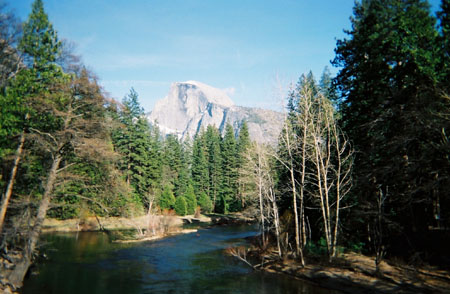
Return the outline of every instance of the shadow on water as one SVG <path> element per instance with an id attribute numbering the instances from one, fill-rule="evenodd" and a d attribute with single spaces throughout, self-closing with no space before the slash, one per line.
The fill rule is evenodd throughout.
<path id="1" fill-rule="evenodd" d="M 48 259 L 39 263 L 34 269 L 34 273 L 28 277 L 22 290 L 22 294 L 51 293 L 65 294 L 80 293 L 216 293 L 268 293 L 272 294 L 291 293 L 319 294 L 332 292 L 286 276 L 253 271 L 247 266 L 233 258 L 223 254 L 223 249 L 243 242 L 243 238 L 257 234 L 255 228 L 250 226 L 228 226 L 201 229 L 196 233 L 180 235 L 156 241 L 128 244 L 112 243 L 107 233 L 90 232 L 75 234 L 49 234 L 42 237 L 46 243 L 45 250 Z"/>

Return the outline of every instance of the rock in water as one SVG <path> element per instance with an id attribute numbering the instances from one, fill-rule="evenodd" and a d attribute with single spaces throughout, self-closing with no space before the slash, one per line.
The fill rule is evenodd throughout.
<path id="1" fill-rule="evenodd" d="M 283 121 L 283 114 L 274 111 L 247 107 L 235 106 L 232 100 L 221 90 L 196 81 L 190 81 L 186 82 L 179 82 L 173 83 L 167 96 L 163 99 L 157 102 L 154 109 L 148 116 L 148 120 L 152 123 L 157 123 L 161 131 L 164 135 L 171 134 L 175 134 L 182 138 L 192 137 L 204 127 L 205 131 L 208 125 L 215 125 L 223 134 L 226 124 L 231 124 L 237 133 L 243 121 L 247 122 L 251 139 L 261 143 L 276 144 Z"/>

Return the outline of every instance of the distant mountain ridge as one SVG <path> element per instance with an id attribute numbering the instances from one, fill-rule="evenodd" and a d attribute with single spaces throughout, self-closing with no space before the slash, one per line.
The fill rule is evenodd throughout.
<path id="1" fill-rule="evenodd" d="M 215 125 L 223 134 L 226 124 L 231 124 L 237 133 L 244 120 L 248 126 L 251 139 L 261 143 L 276 144 L 279 132 L 281 131 L 283 120 L 283 115 L 275 111 L 256 108 L 236 106 L 230 98 L 224 91 L 196 81 L 188 81 L 186 82 L 177 82 L 173 83 L 167 96 L 157 102 L 153 110 L 147 117 L 150 123 L 157 123 L 160 129 L 163 134 L 175 134 L 182 138 L 192 137 L 203 128 L 205 129 L 209 125 Z"/>

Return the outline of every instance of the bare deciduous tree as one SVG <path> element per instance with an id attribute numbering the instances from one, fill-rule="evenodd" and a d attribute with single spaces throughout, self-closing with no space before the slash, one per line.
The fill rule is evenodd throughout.
<path id="1" fill-rule="evenodd" d="M 306 245 L 307 239 L 305 208 L 305 199 L 312 199 L 320 211 L 323 219 L 323 228 L 330 262 L 336 253 L 339 229 L 339 213 L 342 208 L 341 201 L 348 193 L 351 186 L 351 174 L 353 159 L 353 151 L 348 140 L 339 127 L 332 102 L 313 86 L 306 76 L 291 93 L 291 100 L 293 110 L 286 119 L 285 129 L 281 136 L 284 154 L 283 158 L 275 153 L 276 158 L 290 173 L 290 183 L 293 195 L 293 205 L 295 221 L 297 252 Z M 298 198 L 299 208 L 296 204 Z"/>
<path id="2" fill-rule="evenodd" d="M 310 191 L 311 195 L 317 199 L 322 213 L 324 233 L 327 244 L 327 250 L 330 263 L 336 255 L 337 240 L 339 227 L 339 213 L 342 208 L 341 203 L 342 199 L 348 194 L 351 186 L 351 172 L 353 161 L 353 151 L 347 138 L 339 128 L 335 116 L 335 110 L 329 100 L 321 94 L 316 97 L 305 95 L 302 99 L 314 99 L 312 111 L 313 122 L 309 131 L 312 145 L 311 152 L 309 157 L 314 166 L 314 171 L 311 172 L 310 182 L 315 188 Z"/>
<path id="3" fill-rule="evenodd" d="M 278 256 L 282 256 L 280 241 L 280 226 L 279 213 L 277 204 L 277 200 L 275 192 L 275 185 L 271 169 L 272 168 L 269 160 L 271 152 L 269 152 L 269 147 L 253 142 L 247 153 L 246 168 L 243 169 L 247 171 L 247 176 L 249 176 L 257 188 L 258 193 L 258 197 L 257 201 L 259 209 L 259 217 L 261 225 L 262 241 L 264 248 L 267 244 L 267 239 L 266 232 L 271 231 L 275 234 L 277 246 Z"/>

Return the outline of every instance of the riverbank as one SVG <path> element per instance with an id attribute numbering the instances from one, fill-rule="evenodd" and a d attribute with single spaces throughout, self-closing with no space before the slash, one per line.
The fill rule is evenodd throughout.
<path id="1" fill-rule="evenodd" d="M 261 269 L 268 272 L 285 274 L 295 278 L 307 280 L 323 287 L 341 291 L 345 293 L 393 293 L 397 294 L 410 293 L 448 293 L 450 288 L 450 272 L 432 267 L 420 267 L 420 268 L 397 264 L 387 261 L 381 262 L 379 274 L 376 271 L 374 258 L 355 253 L 345 253 L 338 257 L 333 264 L 317 261 L 312 261 L 303 268 L 297 261 L 290 259 L 278 260 L 276 254 L 270 255 L 265 257 L 265 262 Z"/>
<path id="2" fill-rule="evenodd" d="M 154 215 L 150 216 L 146 215 L 131 218 L 119 217 L 101 217 L 93 216 L 81 219 L 73 219 L 61 220 L 49 218 L 45 219 L 42 230 L 43 233 L 60 232 L 95 231 L 107 230 L 111 231 L 118 230 L 131 230 L 135 229 L 139 231 L 143 230 L 147 230 L 150 226 L 163 223 L 165 226 L 176 230 L 184 224 L 207 223 L 214 225 L 232 225 L 254 223 L 254 218 L 242 213 L 233 213 L 231 214 L 212 214 L 195 216 L 193 215 L 182 216 L 170 215 Z"/>
<path id="3" fill-rule="evenodd" d="M 193 216 L 175 216 L 153 215 L 149 217 L 147 214 L 139 217 L 128 218 L 122 217 L 90 217 L 82 219 L 74 219 L 62 220 L 47 218 L 44 222 L 42 230 L 43 233 L 58 232 L 96 231 L 107 230 L 111 231 L 116 230 L 131 230 L 135 229 L 139 231 L 145 230 L 154 223 L 165 223 L 166 226 L 172 228 L 181 227 L 185 223 L 192 223 L 196 222 L 201 223 L 211 223 L 212 221 L 211 217 L 201 215 L 197 218 Z"/>

